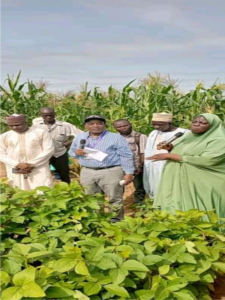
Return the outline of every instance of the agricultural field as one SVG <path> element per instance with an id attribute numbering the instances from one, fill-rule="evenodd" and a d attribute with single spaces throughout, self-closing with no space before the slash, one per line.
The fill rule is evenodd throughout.
<path id="1" fill-rule="evenodd" d="M 5 81 L 5 86 L 0 86 L 1 100 L 1 132 L 5 131 L 6 127 L 4 117 L 13 113 L 22 113 L 26 114 L 29 123 L 39 115 L 39 108 L 45 106 L 54 106 L 57 114 L 57 118 L 71 123 L 80 128 L 83 128 L 83 122 L 85 117 L 92 114 L 99 114 L 104 116 L 108 123 L 108 127 L 112 130 L 112 122 L 117 119 L 121 118 L 125 118 L 130 120 L 137 131 L 147 134 L 152 130 L 151 125 L 151 118 L 153 113 L 158 112 L 172 112 L 174 115 L 174 124 L 184 128 L 188 128 L 193 117 L 197 114 L 207 112 L 216 113 L 225 123 L 225 95 L 224 97 L 225 84 L 215 84 L 209 88 L 205 88 L 203 84 L 199 83 L 194 90 L 184 94 L 178 91 L 177 86 L 177 82 L 169 78 L 164 78 L 159 75 L 150 75 L 146 78 L 140 81 L 138 85 L 132 81 L 125 86 L 121 91 L 117 90 L 111 86 L 107 90 L 103 92 L 97 87 L 90 91 L 87 82 L 77 93 L 69 91 L 63 95 L 50 93 L 47 91 L 45 82 L 35 83 L 30 81 L 20 84 L 19 81 L 21 73 L 19 73 L 15 79 L 8 77 Z"/>
<path id="2" fill-rule="evenodd" d="M 41 187 L 31 191 L 23 191 L 10 187 L 3 178 L 1 182 L 1 278 L 2 300 L 105 300 L 109 299 L 126 300 L 198 300 L 223 299 L 217 293 L 217 278 L 222 280 L 218 290 L 224 285 L 225 263 L 225 226 L 214 212 L 209 212 L 210 222 L 203 221 L 206 213 L 193 210 L 172 215 L 152 208 L 148 200 L 140 209 L 133 209 L 133 216 L 126 216 L 125 220 L 114 224 L 109 221 L 114 214 L 107 211 L 108 204 L 102 195 L 86 195 L 76 179 L 69 186 L 65 183 L 57 183 L 53 189 Z M 184 94 L 178 90 L 176 81 L 156 75 L 150 75 L 138 83 L 130 82 L 120 91 L 111 86 L 104 92 L 97 87 L 90 91 L 87 83 L 77 92 L 69 92 L 63 95 L 48 92 L 45 82 L 35 83 L 31 81 L 20 83 L 20 72 L 15 79 L 7 77 L 4 86 L 0 86 L 1 98 L 1 132 L 7 131 L 5 117 L 13 113 L 23 113 L 27 116 L 29 125 L 39 114 L 39 109 L 44 106 L 54 106 L 59 120 L 67 121 L 83 129 L 83 121 L 86 116 L 93 114 L 103 115 L 108 123 L 108 127 L 111 131 L 114 119 L 125 118 L 130 120 L 135 130 L 148 134 L 151 130 L 151 115 L 156 112 L 172 112 L 174 116 L 174 124 L 187 129 L 193 117 L 197 114 L 205 112 L 216 113 L 225 124 L 225 99 L 224 95 L 225 85 L 221 84 L 206 88 L 200 82 L 194 90 Z M 74 175 L 79 176 L 79 170 L 74 162 Z"/>
<path id="3" fill-rule="evenodd" d="M 79 184 L 75 181 L 69 186 L 65 183 L 57 183 L 54 189 L 44 187 L 31 191 L 21 191 L 10 187 L 2 181 L 1 220 L 2 239 L 1 248 L 2 254 L 1 267 L 2 300 L 32 300 L 57 299 L 68 300 L 77 299 L 82 300 L 121 299 L 159 300 L 170 299 L 184 300 L 205 299 L 210 299 L 214 288 L 213 284 L 217 276 L 225 273 L 225 236 L 219 231 L 224 228 L 219 223 L 216 215 L 211 211 L 210 216 L 210 222 L 204 222 L 201 218 L 205 213 L 194 210 L 186 212 L 179 212 L 174 216 L 167 213 L 151 209 L 147 206 L 135 215 L 115 224 L 109 222 L 114 213 L 106 213 L 104 208 L 106 203 L 102 195 L 86 196 Z"/>

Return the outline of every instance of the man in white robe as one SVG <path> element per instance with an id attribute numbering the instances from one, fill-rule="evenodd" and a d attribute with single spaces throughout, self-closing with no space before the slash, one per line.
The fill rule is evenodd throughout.
<path id="1" fill-rule="evenodd" d="M 152 126 L 155 130 L 151 132 L 149 136 L 148 136 L 145 153 L 145 157 L 153 156 L 154 154 L 163 153 L 168 153 L 168 150 L 157 150 L 157 145 L 162 142 L 166 141 L 172 137 L 179 132 L 185 132 L 187 129 L 177 128 L 173 126 L 172 121 L 173 115 L 168 113 L 154 113 L 152 119 Z M 144 160 L 144 177 L 143 181 L 145 190 L 151 199 L 154 199 L 155 195 L 156 195 L 158 186 L 160 181 L 162 172 L 164 168 L 166 161 L 156 161 Z"/>
<path id="2" fill-rule="evenodd" d="M 37 188 L 39 186 L 46 186 L 53 187 L 53 181 L 49 165 L 49 160 L 54 152 L 54 147 L 52 139 L 49 133 L 41 129 L 35 128 L 29 128 L 26 123 L 26 119 L 24 115 L 19 115 L 15 114 L 6 118 L 7 124 L 11 130 L 0 135 L 0 161 L 6 165 L 7 176 L 10 184 L 23 190 L 29 190 Z"/>

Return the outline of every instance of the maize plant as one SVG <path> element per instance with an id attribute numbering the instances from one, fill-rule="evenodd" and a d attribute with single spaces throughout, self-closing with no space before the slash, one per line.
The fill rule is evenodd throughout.
<path id="1" fill-rule="evenodd" d="M 19 85 L 19 80 L 21 75 L 20 71 L 14 80 L 8 75 L 6 82 L 8 86 L 4 87 L 0 84 L 1 100 L 1 132 L 5 131 L 7 127 L 6 128 L 5 118 L 6 116 L 14 113 L 21 114 L 25 114 L 27 118 L 28 124 L 31 124 L 33 118 L 37 118 L 40 108 L 47 105 L 46 97 L 47 93 L 43 87 L 37 87 L 32 81 L 28 81 L 24 83 Z"/>
<path id="2" fill-rule="evenodd" d="M 39 108 L 46 105 L 55 107 L 57 118 L 61 120 L 67 121 L 82 129 L 84 128 L 83 122 L 86 116 L 94 114 L 98 114 L 102 115 L 106 118 L 109 130 L 114 130 L 112 126 L 112 122 L 117 119 L 124 118 L 129 120 L 133 125 L 134 129 L 147 134 L 152 130 L 151 125 L 152 114 L 156 112 L 172 112 L 174 116 L 174 124 L 184 128 L 188 128 L 194 116 L 200 113 L 209 112 L 216 114 L 225 122 L 225 98 L 224 96 L 225 84 L 215 84 L 209 88 L 205 88 L 202 83 L 197 84 L 195 89 L 185 94 L 182 93 L 177 90 L 177 80 L 172 80 L 169 76 L 165 78 L 158 74 L 154 75 L 150 75 L 135 85 L 133 80 L 130 82 L 120 91 L 109 85 L 108 91 L 102 91 L 97 87 L 91 90 L 87 83 L 81 87 L 79 93 L 69 92 L 63 95 L 51 93 L 47 93 L 43 85 L 36 86 L 31 80 L 18 86 L 19 77 L 20 78 L 20 71 L 14 82 L 8 75 L 7 82 L 9 87 L 7 90 L 0 85 L 0 90 L 2 94 L 2 100 L 1 109 L 4 116 L 13 112 L 24 113 L 28 116 L 28 121 L 31 122 L 31 119 L 37 117 Z M 2 127 L 4 132 L 3 118 L 1 119 Z M 29 91 L 24 92 L 25 85 Z"/>

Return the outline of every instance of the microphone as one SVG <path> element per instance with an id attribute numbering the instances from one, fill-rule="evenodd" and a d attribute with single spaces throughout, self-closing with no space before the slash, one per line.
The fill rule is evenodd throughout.
<path id="1" fill-rule="evenodd" d="M 172 137 L 166 141 L 165 140 L 165 145 L 169 145 L 170 144 L 178 138 L 182 136 L 184 133 L 180 132 L 177 133 Z"/>
<path id="2" fill-rule="evenodd" d="M 80 142 L 80 149 L 84 149 L 85 148 L 86 140 L 85 139 L 81 139 Z"/>

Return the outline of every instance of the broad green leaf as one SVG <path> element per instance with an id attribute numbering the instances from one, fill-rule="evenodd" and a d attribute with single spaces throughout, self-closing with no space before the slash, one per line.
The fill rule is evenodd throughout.
<path id="1" fill-rule="evenodd" d="M 124 262 L 121 266 L 122 269 L 133 271 L 148 272 L 149 270 L 145 265 L 135 260 L 128 260 Z"/>
<path id="2" fill-rule="evenodd" d="M 156 291 L 162 281 L 162 277 L 159 275 L 154 275 L 152 278 L 152 286 L 151 290 L 155 291 L 155 289 Z"/>
<path id="3" fill-rule="evenodd" d="M 133 271 L 133 272 L 138 278 L 145 279 L 147 275 L 147 272 Z"/>
<path id="4" fill-rule="evenodd" d="M 183 253 L 179 255 L 177 259 L 177 261 L 181 263 L 185 263 L 196 264 L 196 261 L 194 257 L 189 253 Z"/>
<path id="5" fill-rule="evenodd" d="M 74 293 L 74 298 L 80 300 L 89 300 L 90 298 L 85 295 L 81 292 L 77 290 L 75 290 Z"/>
<path id="6" fill-rule="evenodd" d="M 113 283 L 117 285 L 123 282 L 128 274 L 128 271 L 123 269 L 118 268 L 116 269 L 111 269 L 109 273 L 110 277 L 111 276 Z"/>
<path id="7" fill-rule="evenodd" d="M 51 286 L 47 288 L 46 293 L 46 298 L 51 298 L 49 299 L 55 298 L 59 298 L 68 297 L 74 295 L 74 291 L 68 288 L 60 286 L 61 287 L 57 286 Z"/>
<path id="8" fill-rule="evenodd" d="M 221 262 L 215 262 L 211 265 L 215 268 L 214 269 L 224 272 L 222 273 L 225 273 L 225 263 Z"/>
<path id="9" fill-rule="evenodd" d="M 201 242 L 195 242 L 195 245 L 197 249 L 200 253 L 207 254 L 205 255 L 210 256 L 210 252 L 209 251 L 205 244 L 204 244 Z"/>
<path id="10" fill-rule="evenodd" d="M 17 287 L 10 287 L 6 289 L 2 292 L 1 299 L 2 300 L 19 300 L 23 298 L 23 289 L 21 287 L 15 286 Z"/>
<path id="11" fill-rule="evenodd" d="M 50 257 L 53 253 L 52 251 L 36 251 L 38 252 L 33 252 L 28 254 L 27 257 L 29 259 L 38 259 L 46 257 Z"/>
<path id="12" fill-rule="evenodd" d="M 116 247 L 116 250 L 119 251 L 129 251 L 133 252 L 134 250 L 131 246 L 127 245 L 120 245 Z"/>
<path id="13" fill-rule="evenodd" d="M 13 222 L 21 224 L 23 224 L 25 220 L 25 217 L 23 216 L 17 216 L 19 217 L 15 217 L 11 219 L 12 221 Z"/>
<path id="14" fill-rule="evenodd" d="M 137 290 L 139 291 L 135 291 L 135 295 L 136 294 L 138 298 L 136 299 L 141 300 L 150 300 L 154 298 L 155 292 L 156 291 L 144 290 Z"/>
<path id="15" fill-rule="evenodd" d="M 121 255 L 120 254 L 110 253 L 106 253 L 105 252 L 104 257 L 106 257 L 111 259 L 116 263 L 117 267 L 121 266 L 122 262 L 123 264 L 123 259 Z"/>
<path id="16" fill-rule="evenodd" d="M 23 295 L 25 297 L 43 297 L 45 296 L 45 292 L 41 289 L 41 287 L 34 282 L 28 282 L 24 287 L 23 285 L 24 290 Z"/>
<path id="17" fill-rule="evenodd" d="M 177 299 L 178 300 L 196 300 L 195 296 L 188 290 L 184 289 L 181 290 L 177 292 L 173 292 L 173 294 Z"/>
<path id="18" fill-rule="evenodd" d="M 114 294 L 115 295 L 125 298 L 130 298 L 130 297 L 126 289 L 120 286 L 113 284 L 108 284 L 110 285 L 105 285 L 104 288 L 108 291 Z"/>
<path id="19" fill-rule="evenodd" d="M 200 278 L 201 282 L 212 283 L 213 283 L 215 279 L 212 274 L 212 272 L 208 271 L 200 275 Z"/>
<path id="20" fill-rule="evenodd" d="M 151 231 L 162 232 L 168 231 L 170 229 L 168 227 L 161 223 L 157 223 L 153 224 L 153 226 L 151 227 Z"/>
<path id="21" fill-rule="evenodd" d="M 3 270 L 11 275 L 13 275 L 19 272 L 20 272 L 21 268 L 21 265 L 15 262 L 10 260 L 6 260 L 4 263 L 2 270 Z"/>
<path id="22" fill-rule="evenodd" d="M 14 250 L 19 253 L 25 256 L 27 255 L 31 248 L 31 247 L 30 245 L 22 244 L 17 243 L 17 245 L 16 243 L 13 247 L 13 251 Z"/>
<path id="23" fill-rule="evenodd" d="M 129 236 L 126 236 L 124 239 L 124 241 L 129 241 L 135 243 L 140 243 L 146 240 L 146 237 L 142 235 L 137 234 L 133 234 Z"/>
<path id="24" fill-rule="evenodd" d="M 23 285 L 35 280 L 35 276 L 36 270 L 34 267 L 30 266 L 26 269 L 25 269 L 14 275 L 13 279 L 13 283 L 18 286 L 23 286 Z"/>
<path id="25" fill-rule="evenodd" d="M 1 203 L 0 208 L 0 212 L 2 212 L 10 206 L 6 205 L 2 205 Z"/>
<path id="26" fill-rule="evenodd" d="M 54 266 L 54 270 L 59 271 L 57 272 L 63 273 L 68 271 L 72 269 L 76 266 L 77 262 L 77 260 L 73 258 L 63 258 L 55 262 Z"/>
<path id="27" fill-rule="evenodd" d="M 217 238 L 221 241 L 225 242 L 225 236 L 220 235 L 216 235 Z"/>
<path id="28" fill-rule="evenodd" d="M 91 249 L 87 255 L 86 256 L 88 260 L 97 261 L 99 261 L 102 257 L 105 250 L 103 244 L 102 246 L 96 247 Z"/>
<path id="29" fill-rule="evenodd" d="M 154 265 L 159 262 L 163 260 L 163 257 L 158 255 L 148 255 L 144 257 L 143 260 L 143 264 L 148 266 L 153 265 Z"/>
<path id="30" fill-rule="evenodd" d="M 10 276 L 8 275 L 9 274 L 3 271 L 0 271 L 0 280 L 1 278 L 0 283 L 2 286 L 3 284 L 6 285 L 10 282 Z"/>
<path id="31" fill-rule="evenodd" d="M 105 270 L 112 269 L 117 267 L 115 263 L 112 259 L 105 257 L 104 257 L 95 265 L 99 268 L 103 270 Z"/>
<path id="32" fill-rule="evenodd" d="M 152 241 L 148 241 L 144 243 L 144 246 L 148 253 L 152 253 L 157 247 L 157 242 Z"/>
<path id="33" fill-rule="evenodd" d="M 101 289 L 101 285 L 97 283 L 93 282 L 87 282 L 89 283 L 84 283 L 84 293 L 89 296 L 91 295 L 95 295 L 98 294 Z"/>
<path id="34" fill-rule="evenodd" d="M 179 278 L 175 279 L 169 282 L 169 283 L 167 287 L 167 289 L 171 292 L 177 291 L 182 288 L 186 286 L 189 283 L 183 278 Z"/>
<path id="35" fill-rule="evenodd" d="M 159 268 L 159 273 L 160 275 L 164 275 L 168 273 L 170 269 L 170 265 L 164 265 L 160 267 Z"/>
<path id="36" fill-rule="evenodd" d="M 78 274 L 85 275 L 90 275 L 89 272 L 89 271 L 84 261 L 79 261 L 76 266 L 75 268 L 75 272 Z"/>
<path id="37" fill-rule="evenodd" d="M 194 249 L 195 245 L 194 243 L 190 241 L 186 241 L 185 244 L 187 248 L 188 252 L 195 254 L 199 254 L 199 252 Z"/>
<path id="38" fill-rule="evenodd" d="M 126 287 L 131 287 L 135 289 L 137 288 L 136 283 L 132 280 L 128 278 L 126 278 L 123 284 L 125 288 Z"/>
<path id="39" fill-rule="evenodd" d="M 155 299 L 160 300 L 164 300 L 168 298 L 170 294 L 170 291 L 166 288 L 162 286 L 159 286 L 156 291 L 155 294 Z"/>
<path id="40" fill-rule="evenodd" d="M 169 250 L 169 253 L 165 253 L 162 255 L 164 259 L 168 260 L 174 263 L 177 259 L 177 258 L 180 254 L 185 252 L 186 250 L 186 249 L 185 245 L 181 244 L 180 244 L 172 246 Z"/>
<path id="41" fill-rule="evenodd" d="M 210 261 L 198 260 L 196 266 L 195 273 L 200 274 L 201 274 L 207 270 L 211 268 L 212 263 Z"/>

